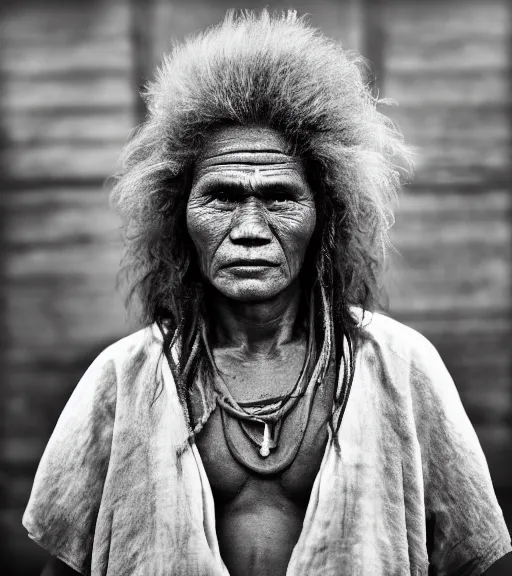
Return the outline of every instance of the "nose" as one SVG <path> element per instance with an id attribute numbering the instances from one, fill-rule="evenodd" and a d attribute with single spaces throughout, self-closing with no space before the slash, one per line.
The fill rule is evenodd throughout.
<path id="1" fill-rule="evenodd" d="M 235 244 L 247 246 L 262 246 L 272 242 L 272 235 L 267 222 L 264 212 L 264 208 L 259 200 L 255 198 L 249 198 L 238 210 L 235 216 L 229 236 L 231 241 Z"/>

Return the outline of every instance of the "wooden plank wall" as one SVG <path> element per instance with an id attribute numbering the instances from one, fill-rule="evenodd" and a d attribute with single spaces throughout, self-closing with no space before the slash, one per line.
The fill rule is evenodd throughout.
<path id="1" fill-rule="evenodd" d="M 119 151 L 134 123 L 133 57 L 131 41 L 129 4 L 123 0 L 95 0 L 91 2 L 56 0 L 44 3 L 25 0 L 4 5 L 1 15 L 1 54 L 0 58 L 3 186 L 2 203 L 3 218 L 2 323 L 7 335 L 2 351 L 2 507 L 0 515 L 4 556 L 12 574 L 37 574 L 45 554 L 29 540 L 19 521 L 28 497 L 35 468 L 58 416 L 81 374 L 101 349 L 127 332 L 124 309 L 115 290 L 115 276 L 120 256 L 117 220 L 108 209 L 108 196 L 103 180 L 113 173 Z"/>
<path id="2" fill-rule="evenodd" d="M 512 392 L 510 342 L 511 330 L 511 125 L 510 106 L 511 8 L 506 0 L 431 2 L 409 2 L 395 0 L 386 3 L 382 13 L 385 32 L 382 87 L 383 95 L 397 100 L 399 104 L 390 114 L 403 130 L 406 140 L 416 148 L 416 177 L 403 196 L 392 236 L 400 255 L 393 258 L 393 272 L 390 276 L 390 313 L 421 331 L 437 346 L 454 379 L 486 453 L 496 488 L 508 488 L 512 482 L 512 449 Z"/>
<path id="3" fill-rule="evenodd" d="M 1 409 L 2 423 L 0 528 L 4 534 L 2 551 L 12 574 L 37 574 L 45 555 L 29 541 L 20 525 L 36 465 L 61 409 L 81 374 L 99 351 L 131 329 L 114 286 L 119 259 L 118 222 L 108 209 L 104 180 L 113 172 L 115 160 L 127 135 L 143 113 L 136 91 L 172 40 L 219 21 L 231 2 L 196 0 L 184 3 L 161 0 L 62 0 L 13 2 L 0 12 L 0 124 L 2 139 L 2 238 L 0 319 L 4 343 L 0 352 L 2 379 Z M 505 0 L 440 1 L 304 0 L 280 0 L 269 6 L 309 12 L 314 24 L 375 60 L 383 95 L 396 99 L 401 105 L 389 112 L 418 150 L 416 180 L 404 193 L 392 237 L 401 255 L 392 256 L 388 283 L 390 314 L 422 331 L 438 347 L 456 382 L 486 452 L 495 483 L 504 490 L 512 486 L 512 471 L 503 463 L 511 457 L 510 299 L 511 199 L 509 170 L 510 154 L 510 8 Z M 243 7 L 261 9 L 268 2 L 249 0 Z"/>

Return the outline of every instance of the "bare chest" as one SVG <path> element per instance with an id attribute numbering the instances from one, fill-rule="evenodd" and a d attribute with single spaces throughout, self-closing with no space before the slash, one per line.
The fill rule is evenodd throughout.
<path id="1" fill-rule="evenodd" d="M 298 449 L 291 464 L 276 475 L 261 475 L 248 469 L 234 457 L 226 436 L 227 434 L 220 408 L 216 409 L 196 439 L 196 443 L 217 504 L 226 503 L 238 498 L 245 490 L 267 493 L 270 482 L 279 489 L 280 494 L 305 509 L 324 454 L 328 433 L 328 421 L 331 416 L 333 393 L 333 381 L 326 381 L 317 388 L 307 418 L 305 431 L 302 437 L 297 436 L 297 419 L 293 413 L 283 421 L 279 441 L 285 449 L 291 444 L 299 442 Z M 258 370 L 256 363 L 225 366 L 225 374 L 230 390 L 238 401 L 248 401 L 275 396 L 285 393 L 292 388 L 301 370 L 303 355 L 297 349 L 296 354 L 291 355 L 282 362 L 262 362 Z M 236 424 L 229 427 L 229 434 L 244 437 L 245 433 L 240 425 Z M 200 400 L 192 394 L 191 399 L 193 413 L 200 410 Z M 258 447 L 246 443 L 247 449 L 258 453 Z M 267 458 L 274 458 L 273 453 Z"/>

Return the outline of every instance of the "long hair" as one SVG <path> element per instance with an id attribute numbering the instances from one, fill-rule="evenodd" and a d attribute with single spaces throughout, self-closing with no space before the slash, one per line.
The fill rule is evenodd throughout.
<path id="1" fill-rule="evenodd" d="M 223 22 L 177 45 L 167 55 L 144 94 L 148 112 L 146 120 L 133 135 L 122 155 L 111 201 L 125 221 L 125 252 L 119 279 L 126 287 L 127 300 L 138 298 L 143 324 L 165 317 L 173 328 L 182 327 L 190 334 L 196 318 L 202 313 L 204 289 L 194 248 L 186 230 L 186 208 L 194 165 L 209 131 L 220 125 L 263 125 L 279 131 L 302 160 L 315 197 L 318 223 L 309 252 L 308 263 L 331 291 L 335 318 L 351 324 L 350 306 L 356 305 L 366 310 L 374 309 L 379 299 L 381 274 L 388 242 L 387 231 L 393 222 L 393 204 L 403 176 L 408 176 L 410 158 L 399 131 L 377 108 L 382 102 L 372 95 L 364 59 L 321 34 L 293 11 L 274 15 L 265 10 L 261 14 L 229 12 Z"/>

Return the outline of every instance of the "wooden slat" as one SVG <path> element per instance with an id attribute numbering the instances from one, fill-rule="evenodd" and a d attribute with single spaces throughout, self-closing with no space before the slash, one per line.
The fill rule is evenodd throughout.
<path id="1" fill-rule="evenodd" d="M 487 182 L 507 183 L 510 179 L 510 173 L 505 163 L 506 153 L 498 148 L 487 156 L 467 155 L 467 150 L 459 149 L 456 158 L 452 152 L 448 158 L 441 153 L 428 154 L 422 153 L 422 149 L 418 149 L 418 159 L 416 163 L 415 183 L 420 186 L 431 184 L 462 187 L 466 185 L 483 185 Z M 470 162 L 474 159 L 475 163 Z"/>
<path id="2" fill-rule="evenodd" d="M 432 0 L 428 3 L 405 0 L 391 0 L 386 3 L 386 27 L 394 36 L 405 37 L 414 42 L 418 42 L 426 35 L 430 38 L 433 44 L 451 39 L 465 38 L 471 42 L 474 38 L 493 36 L 503 37 L 508 35 L 510 31 L 509 10 L 508 0 L 491 0 L 466 2 L 468 0 Z"/>
<path id="3" fill-rule="evenodd" d="M 510 97 L 509 68 L 509 45 L 510 23 L 509 8 L 504 0 L 470 3 L 454 0 L 436 8 L 431 4 L 396 0 L 386 4 L 385 16 L 387 33 L 384 95 L 396 100 L 400 106 L 388 113 L 401 128 L 408 143 L 417 148 L 416 182 L 446 183 L 483 182 L 490 180 L 506 181 L 509 177 L 510 143 L 509 103 Z"/>
<path id="4" fill-rule="evenodd" d="M 484 182 L 490 179 L 499 179 L 506 180 L 509 176 L 510 137 L 509 114 L 509 106 L 501 104 L 470 105 L 464 97 L 449 103 L 435 104 L 418 95 L 416 102 L 383 110 L 401 129 L 408 144 L 414 147 L 415 154 L 416 182 Z"/>
<path id="5" fill-rule="evenodd" d="M 52 278 L 52 275 L 73 278 L 83 278 L 87 273 L 94 277 L 109 273 L 115 274 L 118 267 L 121 253 L 119 243 L 113 242 L 90 242 L 60 245 L 35 246 L 30 250 L 12 251 L 6 264 L 5 275 L 6 281 L 25 282 L 29 284 L 36 280 L 38 276 Z"/>
<path id="6" fill-rule="evenodd" d="M 484 183 L 490 181 L 507 181 L 510 177 L 509 165 L 510 151 L 509 146 L 510 140 L 508 114 L 508 106 L 496 105 L 470 107 L 462 97 L 462 107 L 443 104 L 422 107 L 423 100 L 419 95 L 416 105 L 410 105 L 403 108 L 388 108 L 385 112 L 399 127 L 403 133 L 406 141 L 414 149 L 415 176 L 414 181 L 419 184 L 456 183 Z"/>
<path id="7" fill-rule="evenodd" d="M 86 4 L 80 0 L 48 0 L 42 3 L 38 0 L 25 0 L 21 2 L 10 2 L 9 9 L 2 12 L 2 42 L 11 46 L 39 46 L 42 40 L 46 45 L 63 46 L 86 39 L 90 41 L 116 37 L 126 39 L 129 22 L 129 3 L 125 0 L 96 0 L 92 3 Z"/>
<path id="8" fill-rule="evenodd" d="M 437 263 L 437 259 L 429 255 L 414 253 L 414 258 L 423 257 L 424 272 L 404 269 L 394 275 L 393 293 L 390 298 L 391 308 L 397 312 L 405 311 L 426 312 L 440 311 L 449 312 L 472 309 L 483 311 L 487 309 L 491 303 L 506 310 L 510 300 L 510 277 L 503 265 L 505 258 L 500 259 L 494 258 L 481 265 L 479 270 L 466 270 L 475 263 L 466 253 L 464 259 L 457 260 L 458 254 L 453 252 L 441 265 Z"/>
<path id="9" fill-rule="evenodd" d="M 40 39 L 40 46 L 12 44 L 5 42 L 0 57 L 0 69 L 5 77 L 9 79 L 25 79 L 34 81 L 49 76 L 65 76 L 72 77 L 78 74 L 113 74 L 117 76 L 129 73 L 131 69 L 131 48 L 127 37 L 114 37 L 108 36 L 99 41 L 86 41 L 81 39 L 77 42 L 70 39 L 66 50 L 60 45 L 49 45 L 46 37 Z"/>
<path id="10" fill-rule="evenodd" d="M 405 188 L 400 195 L 396 227 L 401 226 L 402 220 L 406 222 L 410 216 L 416 214 L 416 218 L 422 215 L 426 217 L 447 223 L 455 219 L 461 221 L 486 220 L 490 218 L 506 219 L 511 215 L 512 207 L 512 199 L 508 189 L 493 187 L 490 182 L 486 187 L 481 187 L 479 194 L 469 195 L 463 191 L 455 193 L 445 190 L 441 197 L 436 192 L 436 187 L 432 184 L 430 192 L 416 193 Z"/>
<path id="11" fill-rule="evenodd" d="M 392 312 L 391 315 L 400 321 L 424 333 L 434 335 L 436 339 L 445 337 L 449 339 L 458 331 L 470 335 L 478 333 L 493 335 L 503 339 L 511 325 L 512 317 L 512 310 L 497 309 L 490 304 L 487 310 L 477 311 L 471 308 L 452 311 L 448 316 L 445 311 L 425 311 L 421 312 L 411 311 Z"/>
<path id="12" fill-rule="evenodd" d="M 405 194 L 402 199 L 395 226 L 391 232 L 391 238 L 400 255 L 391 254 L 387 283 L 391 310 L 395 313 L 427 311 L 484 310 L 490 306 L 506 309 L 510 306 L 511 282 L 512 231 L 510 225 L 511 199 L 508 191 L 495 191 L 481 196 L 423 194 Z"/>
<path id="13" fill-rule="evenodd" d="M 384 107 L 382 111 L 398 122 L 407 139 L 411 136 L 415 138 L 414 144 L 421 145 L 429 141 L 436 142 L 444 140 L 448 143 L 456 143 L 461 140 L 469 141 L 472 146 L 478 147 L 481 138 L 487 145 L 500 146 L 507 150 L 509 129 L 509 105 L 496 105 L 492 104 L 479 106 L 470 105 L 462 99 L 452 105 L 445 104 L 441 106 L 425 103 L 421 105 L 417 102 L 407 105 L 401 102 L 398 106 Z"/>
<path id="14" fill-rule="evenodd" d="M 461 32 L 459 38 L 454 37 L 455 32 L 451 26 L 437 29 L 445 34 L 441 37 L 427 34 L 417 34 L 417 27 L 409 26 L 407 29 L 408 35 L 398 35 L 394 30 L 393 41 L 387 50 L 386 59 L 386 68 L 389 74 L 412 73 L 418 74 L 439 73 L 458 73 L 469 71 L 495 72 L 501 74 L 508 69 L 508 57 L 503 45 L 506 40 L 506 34 L 494 34 L 495 27 L 489 27 L 487 31 L 471 37 L 471 42 L 468 42 L 467 34 Z"/>
<path id="15" fill-rule="evenodd" d="M 72 290 L 67 283 L 55 284 L 50 282 L 32 287 L 16 288 L 12 291 L 7 291 L 8 304 L 6 312 L 6 321 L 9 325 L 10 337 L 5 353 L 6 360 L 17 363 L 34 362 L 68 362 L 83 355 L 87 349 L 96 349 L 99 342 L 112 342 L 125 335 L 128 329 L 126 314 L 120 297 L 115 291 L 112 278 L 101 288 L 95 288 L 95 283 L 102 282 L 102 276 L 84 282 L 84 287 Z"/>
<path id="16" fill-rule="evenodd" d="M 121 148 L 135 124 L 132 107 L 115 106 L 102 110 L 78 111 L 63 111 L 57 115 L 40 113 L 40 111 L 35 111 L 10 115 L 4 122 L 7 145 L 19 147 L 24 145 L 78 143 L 90 143 L 95 145 L 116 144 Z"/>
<path id="17" fill-rule="evenodd" d="M 92 142 L 79 142 L 41 143 L 26 145 L 11 146 L 4 154 L 4 160 L 7 167 L 6 177 L 23 181 L 40 181 L 46 179 L 73 179 L 101 180 L 115 173 L 117 160 L 121 152 L 122 146 L 118 141 L 114 142 L 105 142 L 101 144 Z"/>
<path id="18" fill-rule="evenodd" d="M 108 191 L 99 189 L 86 189 L 74 190 L 66 189 L 41 189 L 35 192 L 19 191 L 11 197 L 8 204 L 4 206 L 6 217 L 4 232 L 5 243 L 14 250 L 24 248 L 25 252 L 30 248 L 36 248 L 46 244 L 85 242 L 114 244 L 120 237 L 120 220 L 108 206 Z"/>
<path id="19" fill-rule="evenodd" d="M 88 79 L 70 79 L 69 81 L 56 79 L 47 80 L 43 78 L 35 80 L 18 78 L 12 78 L 5 84 L 3 98 L 4 113 L 14 113 L 18 111 L 39 110 L 58 108 L 64 111 L 68 107 L 84 106 L 101 108 L 115 105 L 122 107 L 131 106 L 134 97 L 130 89 L 128 76 L 114 77 L 108 74 L 98 75 Z"/>
<path id="20" fill-rule="evenodd" d="M 461 103 L 479 106 L 491 104 L 502 105 L 508 102 L 508 71 L 504 69 L 499 71 L 484 69 L 443 73 L 436 71 L 423 73 L 413 70 L 406 72 L 392 72 L 386 69 L 386 96 L 395 99 L 400 103 L 407 106 L 415 104 L 419 107 L 424 104 L 454 105 Z M 504 41 L 501 51 L 506 52 L 507 47 Z"/>
<path id="21" fill-rule="evenodd" d="M 108 194 L 106 190 L 82 188 L 77 190 L 67 188 L 43 189 L 35 191 L 21 191 L 9 197 L 5 207 L 7 227 L 5 232 L 9 255 L 4 272 L 4 288 L 7 305 L 7 321 L 10 326 L 11 335 L 7 355 L 22 362 L 32 358 L 41 360 L 54 358 L 67 359 L 84 354 L 84 347 L 94 347 L 98 342 L 117 339 L 126 332 L 126 318 L 121 299 L 115 288 L 115 280 L 121 256 L 118 217 L 108 208 Z"/>
<path id="22" fill-rule="evenodd" d="M 493 246 L 483 250 L 477 243 L 461 245 L 456 249 L 447 249 L 439 244 L 439 252 L 433 253 L 428 249 L 422 250 L 402 249 L 407 263 L 395 261 L 394 271 L 388 274 L 387 284 L 391 309 L 398 313 L 405 312 L 452 312 L 472 310 L 484 311 L 490 307 L 507 310 L 510 302 L 510 271 L 507 265 L 510 258 L 509 249 L 502 249 L 500 254 L 496 254 Z"/>
<path id="23" fill-rule="evenodd" d="M 6 396 L 3 409 L 4 424 L 7 430 L 15 431 L 17 438 L 40 438 L 44 446 L 55 426 L 59 416 L 71 394 L 85 371 L 97 355 L 96 350 L 91 353 L 83 349 L 81 357 L 75 358 L 73 362 L 55 364 L 53 368 L 46 367 L 38 368 L 30 366 L 9 366 L 9 377 L 5 390 Z M 33 452 L 31 451 L 21 458 L 29 462 Z M 9 461 L 13 464 L 12 457 Z"/>
<path id="24" fill-rule="evenodd" d="M 2 54 L 0 68 L 4 75 L 2 102 L 2 112 L 6 119 L 3 125 L 6 145 L 3 157 L 9 179 L 29 180 L 78 178 L 91 180 L 105 178 L 115 170 L 115 163 L 124 142 L 135 122 L 133 111 L 135 96 L 132 89 L 132 66 L 128 32 L 127 4 L 123 2 L 101 2 L 88 9 L 80 5 L 59 0 L 43 7 L 38 3 L 29 3 L 6 14 L 2 25 L 8 29 L 21 27 L 19 36 L 30 35 L 31 42 L 24 44 L 16 41 L 8 34 L 2 39 L 6 49 Z M 61 28 L 66 28 L 66 34 L 60 34 Z"/>

